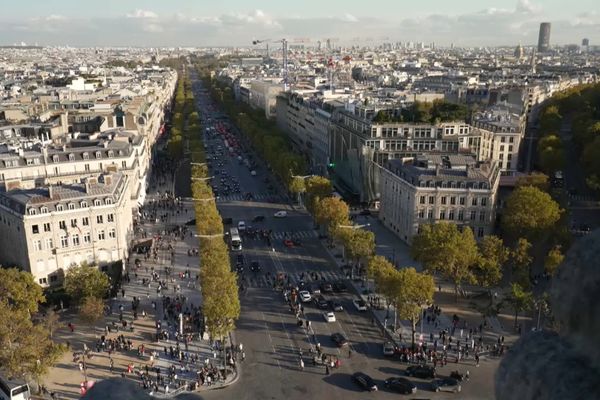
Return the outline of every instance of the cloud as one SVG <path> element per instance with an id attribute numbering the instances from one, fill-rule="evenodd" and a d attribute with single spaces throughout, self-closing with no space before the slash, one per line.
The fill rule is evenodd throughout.
<path id="1" fill-rule="evenodd" d="M 139 9 L 137 9 L 132 12 L 126 14 L 127 19 L 128 18 L 139 19 L 154 19 L 158 18 L 158 16 L 155 12 L 147 10 Z"/>
<path id="2" fill-rule="evenodd" d="M 344 15 L 343 20 L 350 22 L 357 22 L 359 21 L 358 18 L 351 14 L 347 13 L 345 14 Z"/>

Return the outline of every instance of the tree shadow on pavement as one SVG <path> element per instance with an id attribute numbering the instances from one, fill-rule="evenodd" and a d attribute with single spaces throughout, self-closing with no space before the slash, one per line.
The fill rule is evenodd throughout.
<path id="1" fill-rule="evenodd" d="M 331 384 L 343 389 L 354 392 L 364 392 L 361 388 L 352 382 L 350 374 L 340 373 L 336 373 L 327 376 L 322 380 L 325 382 Z"/>

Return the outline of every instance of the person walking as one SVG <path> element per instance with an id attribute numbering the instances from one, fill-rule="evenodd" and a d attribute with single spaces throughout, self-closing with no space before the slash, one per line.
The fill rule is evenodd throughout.
<path id="1" fill-rule="evenodd" d="M 303 372 L 304 370 L 304 362 L 302 358 L 300 358 L 300 363 L 299 361 L 300 368 Z"/>

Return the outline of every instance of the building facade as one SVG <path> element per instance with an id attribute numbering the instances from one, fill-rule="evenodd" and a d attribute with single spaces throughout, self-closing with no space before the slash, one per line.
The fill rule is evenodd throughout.
<path id="1" fill-rule="evenodd" d="M 470 227 L 478 239 L 493 232 L 496 215 L 496 195 L 500 179 L 500 170 L 493 162 L 480 163 L 472 156 L 452 155 L 442 156 L 429 154 L 403 160 L 391 160 L 386 163 L 386 167 L 380 169 L 381 173 L 380 185 L 381 199 L 379 214 L 379 220 L 402 240 L 410 244 L 422 225 L 444 221 Z"/>
<path id="2" fill-rule="evenodd" d="M 542 53 L 547 52 L 550 48 L 550 39 L 551 27 L 551 23 L 547 22 L 542 22 L 539 29 L 538 46 L 538 52 Z"/>
<path id="3" fill-rule="evenodd" d="M 52 185 L 31 189 L 16 189 L 0 194 L 0 256 L 2 265 L 20 267 L 32 274 L 42 286 L 60 284 L 66 270 L 72 266 L 86 262 L 101 265 L 123 260 L 127 257 L 129 244 L 133 236 L 133 221 L 131 215 L 131 200 L 128 194 L 128 177 L 121 173 L 113 173 L 86 179 L 84 183 L 72 184 Z"/>

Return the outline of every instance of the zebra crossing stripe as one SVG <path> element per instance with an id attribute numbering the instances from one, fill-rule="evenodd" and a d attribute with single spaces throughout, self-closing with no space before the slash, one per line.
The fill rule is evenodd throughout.
<path id="1" fill-rule="evenodd" d="M 247 284 L 251 287 L 256 287 L 260 288 L 271 287 L 272 281 L 269 283 L 264 275 L 258 276 L 251 276 L 246 278 Z M 318 271 L 319 277 L 322 276 L 329 282 L 340 280 L 345 278 L 341 274 L 332 271 L 323 271 L 319 272 Z M 291 273 L 293 274 L 288 274 L 291 284 L 295 285 L 302 281 L 301 273 Z M 304 282 L 311 285 L 313 283 L 318 284 L 322 282 L 320 279 L 315 281 L 310 278 L 309 273 L 305 271 Z"/>

